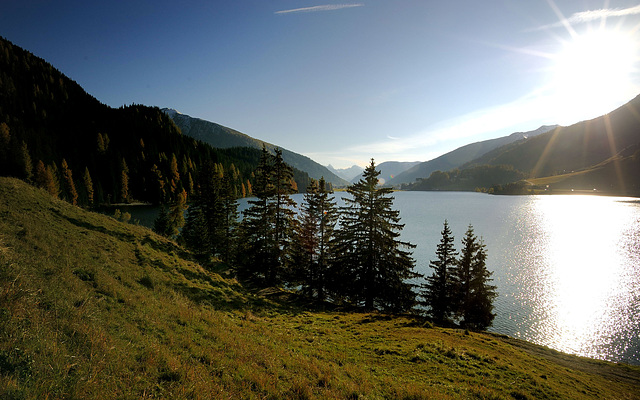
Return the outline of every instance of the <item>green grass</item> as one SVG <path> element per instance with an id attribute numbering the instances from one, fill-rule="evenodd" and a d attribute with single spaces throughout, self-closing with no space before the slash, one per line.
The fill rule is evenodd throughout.
<path id="1" fill-rule="evenodd" d="M 632 399 L 640 397 L 640 368 L 574 357 L 503 336 L 439 328 L 414 318 L 358 313 L 308 311 L 271 291 L 252 292 L 236 281 L 221 264 L 205 270 L 181 248 L 146 229 L 71 206 L 17 180 L 0 178 L 0 399 L 124 399 L 157 398 L 200 399 L 440 399 L 459 398 L 482 399 Z"/>

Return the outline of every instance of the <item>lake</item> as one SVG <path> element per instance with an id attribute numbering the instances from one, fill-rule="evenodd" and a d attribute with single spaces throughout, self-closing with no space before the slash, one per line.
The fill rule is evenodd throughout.
<path id="1" fill-rule="evenodd" d="M 636 199 L 578 195 L 556 196 L 493 196 L 477 193 L 441 192 L 395 192 L 395 205 L 401 212 L 402 221 L 405 225 L 402 238 L 417 245 L 414 254 L 418 271 L 430 275 L 429 260 L 434 259 L 436 246 L 440 239 L 443 221 L 447 219 L 455 236 L 458 249 L 468 224 L 472 224 L 477 235 L 483 237 L 488 253 L 487 267 L 492 271 L 499 296 L 494 303 L 497 316 L 490 330 L 553 348 L 565 352 L 594 358 L 640 364 L 640 201 Z"/>
<path id="2" fill-rule="evenodd" d="M 491 271 L 499 295 L 494 303 L 496 316 L 491 331 L 522 339 L 568 353 L 606 360 L 640 365 L 640 199 L 579 195 L 527 196 L 493 196 L 480 193 L 456 192 L 394 192 L 394 206 L 400 210 L 402 221 L 405 225 L 401 238 L 416 245 L 414 256 L 417 272 L 430 275 L 429 261 L 435 258 L 436 247 L 440 240 L 444 219 L 448 220 L 458 247 L 469 224 L 473 225 L 476 234 L 484 240 L 488 252 L 487 267 Z M 336 192 L 335 196 L 340 206 L 345 192 Z M 246 199 L 241 199 L 239 209 L 247 207 Z M 294 195 L 294 199 L 300 203 L 303 195 Z"/>
<path id="3" fill-rule="evenodd" d="M 491 271 L 499 295 L 494 304 L 496 316 L 491 331 L 526 340 L 568 353 L 606 360 L 640 364 L 640 199 L 579 195 L 527 196 L 493 196 L 480 193 L 458 192 L 394 192 L 394 206 L 400 210 L 401 222 L 405 224 L 401 238 L 416 245 L 414 254 L 417 272 L 430 275 L 429 261 L 434 260 L 436 247 L 440 240 L 444 219 L 448 220 L 458 248 L 469 224 L 473 225 L 476 234 L 483 239 L 488 251 L 487 267 Z M 337 200 L 347 193 L 336 192 Z M 302 195 L 295 195 L 299 202 Z"/>

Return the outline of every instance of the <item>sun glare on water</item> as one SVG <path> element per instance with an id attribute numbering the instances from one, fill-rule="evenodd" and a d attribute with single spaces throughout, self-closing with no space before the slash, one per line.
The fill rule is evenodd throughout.
<path id="1" fill-rule="evenodd" d="M 589 116 L 597 116 L 605 110 L 611 110 L 619 105 L 621 101 L 627 101 L 634 96 L 637 89 L 631 83 L 637 57 L 638 43 L 631 36 L 620 31 L 602 29 L 582 34 L 575 34 L 571 40 L 565 43 L 561 52 L 554 57 L 553 78 L 553 90 L 558 103 L 558 112 L 562 113 L 566 119 L 575 118 L 580 119 Z"/>

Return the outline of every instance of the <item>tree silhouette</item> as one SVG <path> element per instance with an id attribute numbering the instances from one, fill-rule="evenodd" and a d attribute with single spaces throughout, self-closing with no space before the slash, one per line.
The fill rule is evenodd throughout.
<path id="1" fill-rule="evenodd" d="M 393 311 L 403 311 L 411 308 L 416 303 L 412 285 L 407 280 L 421 276 L 413 271 L 414 263 L 408 250 L 416 246 L 409 243 L 401 242 L 398 238 L 404 225 L 400 223 L 399 211 L 392 209 L 393 201 L 390 188 L 383 188 L 378 185 L 379 173 L 372 158 L 370 165 L 366 168 L 360 181 L 348 187 L 347 192 L 352 196 L 344 199 L 346 204 L 341 213 L 340 229 L 337 235 L 336 263 L 334 265 L 335 276 L 341 281 L 336 288 L 353 301 L 369 309 L 377 307 Z"/>
<path id="2" fill-rule="evenodd" d="M 265 282 L 275 275 L 277 266 L 276 239 L 274 230 L 275 208 L 273 203 L 274 189 L 270 178 L 272 171 L 271 157 L 264 146 L 258 165 L 254 173 L 255 177 L 255 182 L 252 189 L 255 198 L 248 201 L 249 207 L 243 213 L 243 220 L 241 224 L 241 241 L 242 251 L 239 252 L 238 263 L 238 274 L 245 279 L 258 280 Z"/>
<path id="3" fill-rule="evenodd" d="M 329 282 L 328 270 L 333 251 L 334 230 L 338 217 L 338 211 L 334 198 L 327 189 L 325 180 L 321 177 L 320 181 L 311 180 L 304 197 L 304 202 L 301 207 L 300 220 L 295 229 L 293 258 L 294 264 L 294 282 L 301 285 L 303 292 L 310 297 L 315 296 L 318 301 L 325 300 L 327 289 Z"/>
<path id="4" fill-rule="evenodd" d="M 486 269 L 486 248 L 484 244 L 474 233 L 473 228 L 470 224 L 462 241 L 460 256 L 453 271 L 455 289 L 454 294 L 455 298 L 454 303 L 462 325 L 470 329 L 483 330 L 490 326 L 495 316 L 493 312 L 493 301 L 497 295 L 495 286 L 489 284 L 492 273 Z"/>
<path id="5" fill-rule="evenodd" d="M 422 295 L 424 299 L 424 303 L 429 309 L 429 313 L 433 320 L 437 322 L 442 323 L 448 320 L 453 310 L 453 293 L 454 287 L 451 274 L 457 262 L 456 258 L 457 254 L 454 247 L 454 239 L 447 220 L 445 219 L 440 242 L 437 246 L 436 253 L 436 260 L 431 260 L 429 266 L 435 270 L 427 279 Z"/>
<path id="6" fill-rule="evenodd" d="M 92 207 L 94 203 L 94 195 L 93 182 L 90 175 L 88 168 L 85 168 L 85 170 L 83 176 L 83 181 L 86 195 L 87 205 L 90 207 Z"/>

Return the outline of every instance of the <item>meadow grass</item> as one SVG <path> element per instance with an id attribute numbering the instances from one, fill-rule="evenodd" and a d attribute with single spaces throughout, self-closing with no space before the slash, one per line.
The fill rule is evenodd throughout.
<path id="1" fill-rule="evenodd" d="M 575 357 L 499 335 L 434 327 L 420 318 L 356 312 L 318 311 L 288 300 L 296 296 L 276 296 L 280 291 L 252 291 L 234 279 L 222 263 L 204 267 L 173 242 L 143 228 L 71 206 L 17 180 L 0 178 L 0 398 L 5 399 L 335 399 L 584 399 L 606 398 L 629 399 L 640 398 L 640 368 Z"/>

